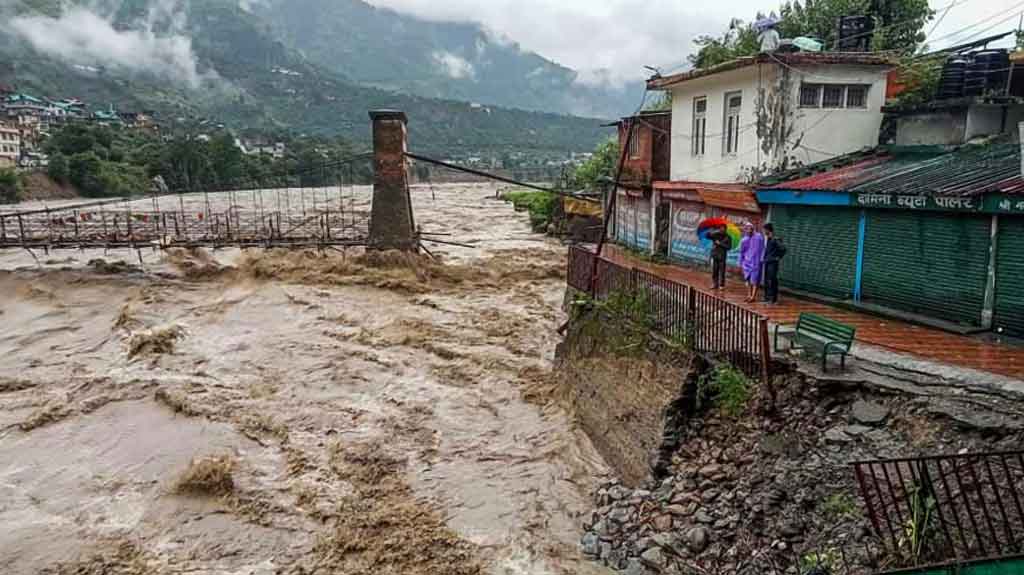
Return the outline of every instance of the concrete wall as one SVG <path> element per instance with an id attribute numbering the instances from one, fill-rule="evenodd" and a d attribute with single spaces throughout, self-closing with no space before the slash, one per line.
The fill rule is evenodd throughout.
<path id="1" fill-rule="evenodd" d="M 896 118 L 897 131 L 894 142 L 897 145 L 929 145 L 958 146 L 975 138 L 996 135 L 1006 132 L 1016 139 L 1020 136 L 1016 127 L 1024 118 L 1024 105 L 1007 106 L 975 104 L 968 106 L 953 107 L 948 109 L 903 113 Z"/>
<path id="2" fill-rule="evenodd" d="M 967 124 L 967 115 L 965 109 L 953 109 L 903 116 L 898 118 L 895 144 L 904 146 L 923 145 L 957 145 L 963 142 Z"/>
<path id="3" fill-rule="evenodd" d="M 785 163 L 789 165 L 811 163 L 876 145 L 883 116 L 881 109 L 884 103 L 887 78 L 886 71 L 879 67 L 830 65 L 802 68 L 765 63 L 687 81 L 672 88 L 673 102 L 671 179 L 675 181 L 730 182 L 747 181 L 753 171 L 766 171 Z M 800 86 L 804 83 L 863 84 L 869 86 L 866 109 L 811 109 L 798 107 Z M 737 154 L 725 154 L 725 103 L 726 93 L 742 93 L 739 145 Z M 693 131 L 694 99 L 707 97 L 706 147 L 704 156 L 694 156 L 691 136 Z"/>

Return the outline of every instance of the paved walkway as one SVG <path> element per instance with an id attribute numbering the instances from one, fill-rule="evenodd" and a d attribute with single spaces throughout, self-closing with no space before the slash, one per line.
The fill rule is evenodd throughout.
<path id="1" fill-rule="evenodd" d="M 801 312 L 816 313 L 856 327 L 858 341 L 937 362 L 984 371 L 1024 380 L 1024 347 L 982 341 L 978 339 L 888 318 L 833 307 L 813 301 L 784 296 L 778 305 L 771 306 L 760 303 L 745 303 L 746 289 L 739 280 L 729 277 L 726 290 L 716 293 L 721 297 L 757 312 L 777 323 L 795 323 Z M 659 276 L 703 289 L 710 287 L 710 274 L 699 270 L 673 265 L 659 265 L 636 258 L 618 246 L 605 245 L 604 257 L 626 267 L 635 267 Z"/>

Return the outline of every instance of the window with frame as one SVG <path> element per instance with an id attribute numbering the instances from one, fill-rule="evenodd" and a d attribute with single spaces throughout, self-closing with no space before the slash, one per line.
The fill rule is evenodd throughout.
<path id="1" fill-rule="evenodd" d="M 800 108 L 851 109 L 865 109 L 867 105 L 867 99 L 870 86 L 861 84 L 820 84 L 806 83 L 801 85 L 799 99 Z"/>
<path id="2" fill-rule="evenodd" d="M 847 87 L 846 100 L 846 108 L 867 108 L 868 85 L 851 85 Z"/>
<path id="3" fill-rule="evenodd" d="M 704 156 L 706 149 L 706 129 L 707 97 L 699 97 L 694 99 L 693 108 L 693 117 L 691 137 L 691 154 L 694 156 Z"/>
<path id="4" fill-rule="evenodd" d="M 723 123 L 723 155 L 735 155 L 738 151 L 739 138 L 740 130 L 740 122 L 742 106 L 742 92 L 731 92 L 725 94 L 725 117 Z"/>
<path id="5" fill-rule="evenodd" d="M 822 84 L 805 84 L 807 83 L 801 85 L 799 101 L 802 108 L 815 108 L 820 107 L 821 93 Z"/>
<path id="6" fill-rule="evenodd" d="M 636 159 L 640 158 L 640 135 L 639 124 L 634 124 L 631 128 L 629 136 L 629 157 L 632 159 Z"/>
<path id="7" fill-rule="evenodd" d="M 822 99 L 821 107 L 831 109 L 844 107 L 845 97 L 845 85 L 824 85 Z"/>

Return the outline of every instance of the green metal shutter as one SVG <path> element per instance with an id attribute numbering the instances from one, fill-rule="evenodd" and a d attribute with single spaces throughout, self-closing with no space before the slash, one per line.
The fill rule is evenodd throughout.
<path id="1" fill-rule="evenodd" d="M 1024 217 L 1001 216 L 999 224 L 995 318 L 994 324 L 997 329 L 1014 336 L 1024 336 Z"/>
<path id="2" fill-rule="evenodd" d="M 868 214 L 866 230 L 862 293 L 863 301 L 971 326 L 979 326 L 983 309 L 991 240 L 990 216 L 931 212 L 914 212 L 894 210 L 870 210 Z"/>
<path id="3" fill-rule="evenodd" d="M 848 300 L 853 297 L 856 267 L 859 220 L 859 211 L 849 208 L 825 206 L 795 206 L 777 205 L 772 207 L 772 219 L 777 235 L 781 237 L 788 250 L 780 268 L 780 283 L 785 287 Z"/>

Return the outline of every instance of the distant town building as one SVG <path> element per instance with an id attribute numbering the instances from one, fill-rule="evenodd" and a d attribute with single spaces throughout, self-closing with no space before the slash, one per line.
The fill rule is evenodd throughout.
<path id="1" fill-rule="evenodd" d="M 15 127 L 0 122 L 0 168 L 12 168 L 17 166 L 21 153 L 21 138 L 19 129 Z"/>

